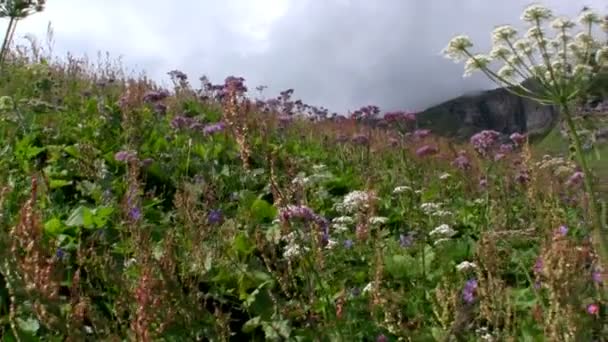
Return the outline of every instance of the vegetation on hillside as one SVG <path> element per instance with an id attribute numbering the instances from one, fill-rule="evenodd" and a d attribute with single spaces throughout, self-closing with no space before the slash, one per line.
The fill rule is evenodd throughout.
<path id="1" fill-rule="evenodd" d="M 230 76 L 221 84 L 213 84 L 203 77 L 199 88 L 182 71 L 171 71 L 174 89 L 161 89 L 148 80 L 128 78 L 111 61 L 94 64 L 72 58 L 60 63 L 35 44 L 10 51 L 0 77 L 0 335 L 6 341 L 400 341 L 499 341 L 508 340 L 593 341 L 608 337 L 608 303 L 603 296 L 608 280 L 593 247 L 582 174 L 571 158 L 537 158 L 525 135 L 515 133 L 502 142 L 497 132 L 483 130 L 461 145 L 417 127 L 414 113 L 392 113 L 384 120 L 392 129 L 364 124 L 366 118 L 377 114 L 377 107 L 363 107 L 351 118 L 322 119 L 327 111 L 292 99 L 292 89 L 263 102 L 248 95 L 245 79 Z M 313 121 L 299 112 L 315 113 Z"/>

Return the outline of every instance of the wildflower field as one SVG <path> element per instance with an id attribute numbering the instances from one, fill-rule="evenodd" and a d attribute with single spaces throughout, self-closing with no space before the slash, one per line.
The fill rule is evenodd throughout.
<path id="1" fill-rule="evenodd" d="M 0 335 L 3 341 L 560 341 L 608 341 L 608 277 L 601 249 L 606 233 L 606 192 L 593 190 L 606 182 L 606 146 L 599 143 L 595 153 L 579 149 L 577 129 L 572 130 L 573 153 L 568 153 L 568 139 L 563 139 L 563 155 L 547 155 L 528 140 L 524 132 L 481 131 L 466 141 L 452 141 L 417 127 L 415 113 L 396 112 L 380 117 L 380 108 L 367 106 L 346 117 L 294 100 L 292 89 L 265 100 L 258 100 L 242 78 L 232 76 L 217 85 L 204 78 L 194 81 L 178 70 L 170 72 L 174 88 L 162 89 L 147 79 L 127 77 L 113 61 L 58 60 L 33 40 L 32 45 L 8 50 L 0 75 Z M 607 64 L 605 40 L 598 40 L 589 60 L 594 70 L 553 67 L 551 79 L 562 72 L 562 79 L 542 83 L 548 89 L 559 89 L 571 105 L 576 102 L 585 80 Z M 525 69 L 506 50 L 494 49 L 492 56 L 513 62 L 491 77 L 504 80 Z M 544 8 L 530 7 L 523 16 L 534 28 L 552 16 Z M 457 57 L 472 46 L 462 35 L 449 43 L 447 54 Z M 572 105 L 563 113 L 573 127 L 586 120 L 575 113 L 582 107 Z M 589 10 L 580 17 L 584 29 L 587 22 L 606 26 L 608 22 Z M 505 47 L 516 34 L 502 26 L 494 34 Z M 468 61 L 467 70 L 484 69 L 489 62 L 480 57 Z M 534 45 L 518 41 L 518 50 L 533 56 Z M 561 22 L 564 31 L 572 28 L 569 22 Z M 367 124 L 371 117 L 384 125 Z"/>

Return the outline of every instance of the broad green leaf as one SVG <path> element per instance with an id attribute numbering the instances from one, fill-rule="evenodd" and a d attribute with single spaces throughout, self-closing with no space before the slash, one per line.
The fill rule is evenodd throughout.
<path id="1" fill-rule="evenodd" d="M 60 219 L 56 218 L 53 218 L 44 223 L 44 231 L 53 236 L 57 236 L 63 232 L 63 225 Z"/>
<path id="2" fill-rule="evenodd" d="M 261 222 L 267 221 L 271 220 L 276 217 L 277 213 L 277 209 L 265 200 L 261 199 L 256 199 L 253 203 L 251 207 L 251 211 L 252 215 L 256 221 Z"/>

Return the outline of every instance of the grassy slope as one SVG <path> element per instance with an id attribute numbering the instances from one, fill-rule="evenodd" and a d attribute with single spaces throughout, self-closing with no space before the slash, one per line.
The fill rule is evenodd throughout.
<path id="1" fill-rule="evenodd" d="M 590 167 L 596 172 L 600 180 L 600 187 L 604 192 L 608 192 L 608 144 L 604 144 L 599 148 L 597 152 L 593 151 L 588 154 Z M 541 156 L 545 154 L 556 155 L 567 155 L 568 151 L 568 143 L 560 135 L 557 126 L 553 131 L 548 134 L 545 138 L 536 145 L 536 152 Z"/>

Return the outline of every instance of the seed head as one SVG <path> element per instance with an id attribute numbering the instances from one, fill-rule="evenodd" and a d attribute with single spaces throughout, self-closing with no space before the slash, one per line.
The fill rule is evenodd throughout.
<path id="1" fill-rule="evenodd" d="M 473 47 L 473 44 L 468 36 L 460 35 L 455 37 L 449 42 L 447 46 L 442 52 L 448 59 L 451 59 L 457 62 L 464 60 L 467 56 L 466 51 L 472 47 Z"/>

